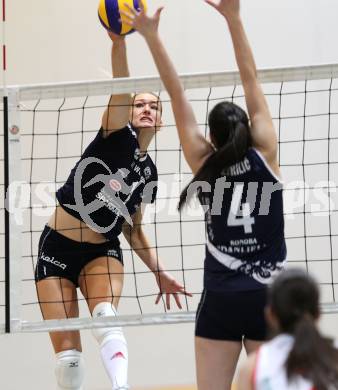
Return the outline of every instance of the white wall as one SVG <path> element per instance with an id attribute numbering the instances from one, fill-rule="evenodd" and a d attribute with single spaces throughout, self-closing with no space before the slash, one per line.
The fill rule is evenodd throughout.
<path id="1" fill-rule="evenodd" d="M 7 1 L 8 84 L 15 84 L 65 81 L 102 78 L 106 77 L 100 69 L 110 70 L 109 42 L 97 18 L 97 1 L 37 0 L 30 2 L 22 0 Z M 337 24 L 336 19 L 338 5 L 335 0 L 272 0 L 245 0 L 243 4 L 243 16 L 259 67 L 267 67 L 336 62 L 338 58 L 338 47 L 336 43 Z M 221 18 L 201 0 L 148 0 L 149 4 L 152 9 L 158 5 L 165 5 L 161 26 L 161 33 L 177 67 L 180 72 L 217 71 L 236 67 L 225 26 Z M 154 74 L 155 70 L 150 57 L 141 38 L 135 34 L 129 38 L 131 73 L 136 76 Z"/>
<path id="2" fill-rule="evenodd" d="M 7 16 L 8 84 L 25 84 L 106 78 L 104 71 L 110 72 L 110 44 L 96 16 L 97 1 L 84 2 L 79 0 L 36 0 L 32 1 L 12 0 L 8 2 Z M 338 62 L 337 26 L 338 5 L 335 0 L 245 0 L 243 4 L 243 15 L 258 67 L 271 67 Z M 167 7 L 163 14 L 161 32 L 164 40 L 180 73 L 212 71 L 235 68 L 234 58 L 224 23 L 220 17 L 199 0 L 148 0 L 150 7 L 163 4 Z M 125 330 L 130 350 L 130 376 L 132 385 L 145 386 L 164 384 L 194 383 L 193 340 L 193 324 L 156 327 L 130 328 Z M 0 337 L 0 388 L 6 390 L 18 390 L 24 386 L 38 390 L 53 388 L 53 353 L 46 334 L 4 336 Z M 83 337 L 87 372 L 87 389 L 99 390 L 108 389 L 109 385 L 101 366 L 96 346 L 87 330 Z M 137 76 L 157 73 L 141 37 L 135 34 L 128 37 L 131 74 Z M 322 324 L 324 330 L 337 337 L 337 315 L 325 315 Z"/>

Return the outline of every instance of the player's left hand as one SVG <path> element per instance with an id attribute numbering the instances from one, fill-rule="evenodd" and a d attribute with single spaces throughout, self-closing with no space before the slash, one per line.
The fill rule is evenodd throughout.
<path id="1" fill-rule="evenodd" d="M 161 272 L 156 272 L 156 280 L 159 287 L 160 291 L 156 299 L 155 304 L 158 304 L 163 294 L 166 294 L 165 302 L 168 310 L 170 310 L 170 299 L 171 295 L 173 296 L 178 307 L 178 308 L 183 309 L 180 300 L 179 293 L 187 296 L 192 297 L 192 294 L 186 291 L 184 286 L 177 282 L 168 272 L 164 271 L 159 271 Z"/>

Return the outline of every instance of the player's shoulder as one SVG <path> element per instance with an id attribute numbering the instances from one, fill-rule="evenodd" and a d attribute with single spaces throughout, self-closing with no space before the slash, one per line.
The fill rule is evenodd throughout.
<path id="1" fill-rule="evenodd" d="M 249 148 L 245 158 L 247 158 L 253 170 L 262 172 L 273 180 L 278 182 L 283 183 L 280 173 L 278 162 L 272 166 L 267 160 L 263 153 L 256 147 Z"/>

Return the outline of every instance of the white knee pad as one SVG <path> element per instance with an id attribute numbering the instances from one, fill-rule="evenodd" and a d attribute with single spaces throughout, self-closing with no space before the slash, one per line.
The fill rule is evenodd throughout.
<path id="1" fill-rule="evenodd" d="M 109 327 L 105 328 L 96 328 L 91 331 L 99 343 L 101 347 L 107 342 L 112 339 L 118 339 L 125 343 L 126 343 L 121 327 Z M 97 318 L 109 316 L 116 316 L 117 312 L 115 308 L 111 303 L 107 302 L 102 302 L 97 304 L 94 309 L 92 314 L 93 318 Z"/>
<path id="2" fill-rule="evenodd" d="M 58 390 L 82 390 L 82 386 L 84 378 L 84 366 L 83 362 L 82 353 L 74 349 L 72 350 L 63 351 L 56 354 L 56 364 L 55 373 L 58 385 Z"/>

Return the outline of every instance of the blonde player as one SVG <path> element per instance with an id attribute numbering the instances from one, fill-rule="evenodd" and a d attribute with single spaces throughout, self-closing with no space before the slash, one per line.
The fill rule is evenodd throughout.
<path id="1" fill-rule="evenodd" d="M 112 95 L 108 106 L 103 115 L 101 128 L 87 148 L 63 185 L 56 194 L 59 204 L 40 237 L 38 260 L 35 275 L 40 306 L 45 320 L 77 317 L 79 313 L 77 294 L 78 286 L 86 300 L 92 317 L 116 316 L 123 285 L 123 260 L 118 237 L 122 231 L 131 246 L 154 275 L 160 290 L 157 300 L 165 293 L 167 309 L 170 309 L 170 297 L 174 297 L 177 304 L 181 308 L 179 293 L 187 294 L 184 288 L 168 273 L 147 240 L 141 225 L 143 209 L 140 204 L 155 201 L 157 185 L 157 169 L 147 151 L 148 146 L 157 130 L 161 127 L 161 104 L 157 96 L 150 93 L 142 93 L 133 97 L 129 95 Z M 56 376 L 58 389 L 82 390 L 84 372 L 79 331 L 50 332 L 51 339 L 56 355 Z M 126 342 L 121 327 L 95 329 L 93 333 L 100 346 L 102 360 L 114 390 L 128 389 L 127 378 L 128 354 Z M 113 77 L 129 77 L 125 38 L 111 34 Z"/>

